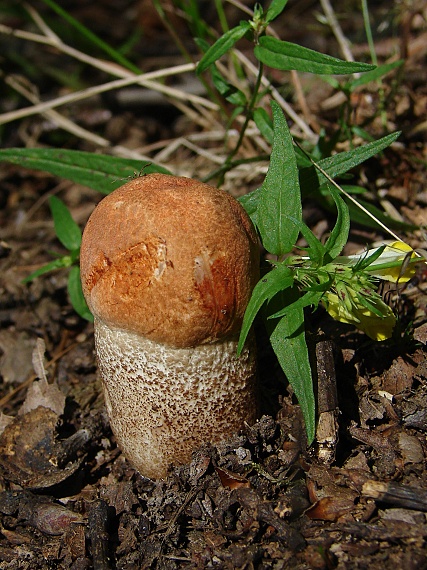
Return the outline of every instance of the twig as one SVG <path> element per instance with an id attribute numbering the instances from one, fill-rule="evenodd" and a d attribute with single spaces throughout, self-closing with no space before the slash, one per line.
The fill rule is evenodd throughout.
<path id="1" fill-rule="evenodd" d="M 133 84 L 138 84 L 175 99 L 200 105 L 213 110 L 218 110 L 218 105 L 205 98 L 171 87 L 166 86 L 152 80 L 195 70 L 195 63 L 189 63 L 165 69 L 137 75 L 116 64 L 92 57 L 65 44 L 43 21 L 35 10 L 29 7 L 29 11 L 31 16 L 46 35 L 42 36 L 21 30 L 16 30 L 7 26 L 0 24 L 0 33 L 5 34 L 57 48 L 59 51 L 109 74 L 120 78 L 124 82 L 111 82 L 58 98 L 53 101 L 44 103 L 36 109 L 32 108 L 4 114 L 0 118 L 1 123 L 7 122 L 33 114 L 42 112 L 60 105 L 79 100 L 110 90 Z"/>
<path id="2" fill-rule="evenodd" d="M 91 507 L 88 518 L 88 530 L 91 542 L 92 558 L 93 566 L 94 570 L 111 570 L 113 566 L 109 554 L 109 547 L 110 539 L 108 531 L 108 504 L 103 500 L 99 498 Z"/>
<path id="3" fill-rule="evenodd" d="M 227 0 L 229 4 L 230 4 L 238 8 L 245 13 L 250 16 L 253 17 L 253 11 L 238 0 Z"/>
<path id="4" fill-rule="evenodd" d="M 35 23 L 44 34 L 45 36 L 50 38 L 54 41 L 58 42 L 61 40 L 58 36 L 47 24 L 41 17 L 37 11 L 30 5 L 26 2 L 24 2 L 24 6 L 27 11 L 30 15 Z"/>
<path id="5" fill-rule="evenodd" d="M 144 161 L 151 161 L 152 159 L 138 152 L 119 145 L 113 146 L 110 141 L 98 135 L 96 135 L 77 125 L 54 110 L 50 110 L 43 113 L 59 127 L 81 138 L 89 141 L 103 148 L 108 148 L 112 154 L 128 158 Z M 35 97 L 33 93 L 24 88 L 19 82 L 12 81 L 12 78 L 8 78 L 8 83 L 14 88 L 31 101 L 37 102 L 40 100 Z"/>
<path id="6" fill-rule="evenodd" d="M 321 5 L 323 9 L 326 19 L 339 45 L 345 60 L 350 62 L 354 62 L 354 57 L 349 47 L 349 43 L 342 30 L 339 24 L 334 11 L 331 4 L 329 0 L 320 0 Z"/>
<path id="7" fill-rule="evenodd" d="M 402 485 L 395 482 L 383 482 L 370 480 L 363 484 L 362 491 L 362 495 L 368 497 L 373 498 L 380 502 L 388 504 L 393 506 L 427 512 L 427 492 L 417 488 L 413 488 L 406 485 Z"/>

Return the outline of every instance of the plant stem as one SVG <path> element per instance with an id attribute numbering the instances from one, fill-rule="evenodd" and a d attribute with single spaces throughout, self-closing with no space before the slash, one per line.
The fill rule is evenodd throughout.
<path id="1" fill-rule="evenodd" d="M 228 23 L 225 14 L 223 5 L 222 0 L 215 0 L 215 5 L 218 16 L 222 30 L 223 33 L 227 32 L 229 29 Z"/>
<path id="2" fill-rule="evenodd" d="M 375 50 L 375 48 L 369 16 L 369 11 L 368 7 L 367 0 L 361 0 L 362 9 L 364 24 L 365 32 L 370 52 L 371 59 L 374 65 L 378 65 L 378 62 Z"/>
<path id="3" fill-rule="evenodd" d="M 216 173 L 221 172 L 219 183 L 220 186 L 223 182 L 225 173 L 233 167 L 237 162 L 233 162 L 233 158 L 239 150 L 243 142 L 247 128 L 251 119 L 252 119 L 254 109 L 257 99 L 263 75 L 263 65 L 260 61 L 256 81 L 252 95 L 246 110 L 245 120 L 241 129 L 238 140 L 234 148 L 228 156 L 224 164 Z M 213 178 L 213 172 L 208 178 Z"/>

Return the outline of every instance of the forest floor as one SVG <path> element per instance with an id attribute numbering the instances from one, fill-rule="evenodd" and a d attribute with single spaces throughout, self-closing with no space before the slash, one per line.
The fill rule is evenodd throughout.
<path id="1" fill-rule="evenodd" d="M 0 165 L 0 429 L 0 570 L 29 569 L 214 569 L 427 569 L 427 278 L 422 265 L 413 281 L 387 295 L 400 318 L 401 338 L 376 344 L 349 326 L 335 323 L 322 310 L 308 316 L 316 355 L 319 411 L 328 412 L 338 427 L 336 441 L 320 441 L 307 450 L 300 410 L 267 344 L 263 330 L 258 326 L 260 383 L 263 387 L 262 418 L 217 446 L 209 443 L 194 452 L 191 464 L 171 468 L 166 480 L 150 481 L 135 471 L 119 450 L 110 430 L 94 356 L 93 327 L 74 312 L 67 297 L 66 270 L 47 274 L 24 286 L 21 279 L 64 251 L 56 238 L 46 198 L 53 194 L 61 196 L 82 228 L 100 196 L 94 191 L 40 172 L 5 163 Z M 353 172 L 353 182 L 365 187 L 373 201 L 399 221 L 418 226 L 427 223 L 427 191 L 425 187 L 427 90 L 426 86 L 427 26 L 425 6 L 414 3 L 412 12 L 395 6 L 394 33 L 378 33 L 374 43 L 382 63 L 397 54 L 407 59 L 401 75 L 384 79 L 383 88 L 387 96 L 387 129 L 403 131 L 397 143 Z M 196 130 L 189 120 L 168 102 L 136 104 L 116 95 L 76 104 L 68 110 L 68 118 L 120 145 L 153 157 L 168 144 Z M 142 65 L 149 60 L 151 69 L 179 57 L 168 45 L 165 32 L 146 2 L 74 3 L 71 13 L 110 41 L 121 41 L 133 26 L 140 26 L 149 42 L 136 43 Z M 2 147 L 51 146 L 97 151 L 96 145 L 60 131 L 45 116 L 37 115 L 2 126 Z M 316 21 L 317 2 L 289 2 L 286 38 L 338 56 L 333 38 Z M 302 78 L 305 98 L 286 95 L 298 113 L 310 114 L 312 123 L 332 133 L 339 117 L 328 86 L 322 80 Z M 169 153 L 168 168 L 175 173 L 195 177 L 207 169 L 204 158 L 187 145 L 177 145 Z M 63 59 L 53 50 L 20 44 L 20 59 L 43 58 L 43 95 L 59 95 L 51 65 Z M 357 60 L 369 57 L 359 11 L 342 21 Z M 354 93 L 355 122 L 376 114 L 379 96 L 377 87 Z M 317 236 L 326 234 L 332 217 L 315 202 L 305 204 L 305 219 Z M 379 231 L 354 224 L 346 251 L 351 252 L 387 237 Z M 414 248 L 427 248 L 425 231 L 416 228 L 402 236 Z M 379 4 L 373 15 L 376 31 L 389 18 L 390 7 Z M 252 190 L 263 178 L 241 178 L 238 194 Z M 3 114 L 17 103 L 9 91 L 2 103 Z M 378 138 L 380 121 L 375 119 L 365 128 Z M 11 74 L 18 60 L 11 63 L 2 49 L 6 72 Z M 20 19 L 3 18 L 10 26 L 26 26 Z M 40 379 L 44 349 L 47 383 Z M 63 72 L 72 72 L 65 57 Z"/>

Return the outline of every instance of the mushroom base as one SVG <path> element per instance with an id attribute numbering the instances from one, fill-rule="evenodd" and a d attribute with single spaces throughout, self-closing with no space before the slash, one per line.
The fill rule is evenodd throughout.
<path id="1" fill-rule="evenodd" d="M 173 348 L 155 343 L 136 334 L 110 328 L 95 318 L 95 339 L 99 370 L 103 383 L 106 405 L 112 430 L 119 445 L 128 459 L 142 475 L 152 478 L 161 478 L 165 476 L 170 465 L 188 463 L 192 452 L 204 442 L 218 443 L 243 427 L 244 423 L 252 424 L 257 418 L 257 394 L 255 348 L 253 340 L 248 342 L 240 358 L 236 356 L 237 338 L 213 344 L 202 345 L 194 348 Z"/>

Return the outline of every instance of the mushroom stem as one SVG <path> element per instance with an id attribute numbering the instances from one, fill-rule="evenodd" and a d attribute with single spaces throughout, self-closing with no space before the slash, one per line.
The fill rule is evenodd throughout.
<path id="1" fill-rule="evenodd" d="M 236 356 L 237 338 L 191 348 L 176 348 L 166 347 L 147 339 L 142 340 L 137 334 L 110 328 L 96 318 L 95 323 L 95 340 L 100 373 L 103 383 L 106 406 L 113 432 L 121 449 L 143 475 L 152 478 L 165 478 L 169 465 L 189 462 L 192 451 L 205 442 L 217 442 L 241 429 L 243 420 L 251 424 L 256 420 L 257 410 L 255 347 L 253 340 L 249 341 L 240 357 Z"/>

